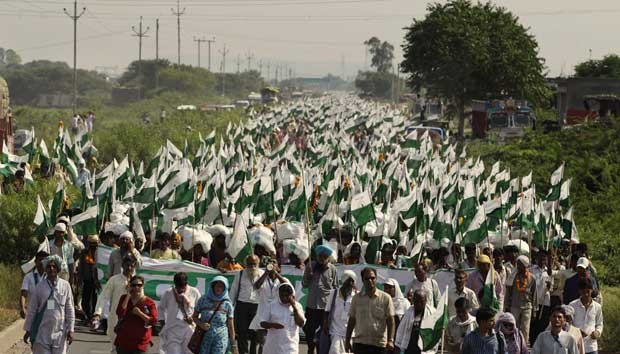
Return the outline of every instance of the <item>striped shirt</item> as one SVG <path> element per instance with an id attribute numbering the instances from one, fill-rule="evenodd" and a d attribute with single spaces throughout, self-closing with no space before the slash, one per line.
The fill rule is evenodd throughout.
<path id="1" fill-rule="evenodd" d="M 504 348 L 504 353 L 499 353 L 499 348 L 498 337 L 505 343 L 505 340 L 502 333 L 492 330 L 491 335 L 487 336 L 482 336 L 478 328 L 476 330 L 466 335 L 463 341 L 462 350 L 461 354 L 505 354 L 505 350 Z M 505 348 L 504 344 L 501 346 Z"/>

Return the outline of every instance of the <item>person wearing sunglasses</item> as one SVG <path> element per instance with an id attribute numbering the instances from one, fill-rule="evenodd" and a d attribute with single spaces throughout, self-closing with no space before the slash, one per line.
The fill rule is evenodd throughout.
<path id="1" fill-rule="evenodd" d="M 157 323 L 157 308 L 155 302 L 144 294 L 144 278 L 138 275 L 134 275 L 130 280 L 128 287 L 128 293 L 122 296 L 116 311 L 119 321 L 114 329 L 117 334 L 114 344 L 115 345 L 117 354 L 136 354 L 145 353 L 148 349 L 152 336 L 152 331 L 151 327 Z"/>
<path id="2" fill-rule="evenodd" d="M 504 335 L 506 347 L 506 354 L 528 354 L 528 347 L 526 338 L 523 334 L 522 331 L 517 328 L 515 317 L 511 313 L 507 312 L 499 315 L 496 324 L 496 330 L 500 331 Z"/>

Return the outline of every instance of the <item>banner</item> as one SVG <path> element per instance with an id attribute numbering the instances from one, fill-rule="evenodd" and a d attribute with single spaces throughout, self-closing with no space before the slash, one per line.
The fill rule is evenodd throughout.
<path id="1" fill-rule="evenodd" d="M 147 257 L 142 257 L 142 266 L 137 269 L 136 274 L 144 277 L 145 281 L 144 291 L 145 295 L 158 302 L 162 295 L 174 285 L 173 280 L 174 273 L 183 272 L 187 273 L 190 285 L 197 288 L 201 294 L 205 294 L 208 285 L 213 277 L 220 275 L 224 276 L 229 280 L 229 289 L 238 279 L 239 271 L 223 273 L 213 268 L 204 266 L 193 262 L 174 260 L 158 260 Z M 414 271 L 407 269 L 392 269 L 374 265 L 361 264 L 351 265 L 345 265 L 337 264 L 339 279 L 342 279 L 342 273 L 349 269 L 354 271 L 358 277 L 356 284 L 358 289 L 362 289 L 361 271 L 366 267 L 371 266 L 377 270 L 377 287 L 382 288 L 381 284 L 389 278 L 393 278 L 398 281 L 403 292 L 415 276 Z M 305 307 L 307 293 L 308 289 L 302 287 L 303 270 L 290 265 L 282 265 L 281 270 L 281 275 L 289 280 L 294 287 L 296 299 Z M 97 265 L 99 272 L 99 277 L 103 285 L 106 280 L 104 276 L 107 272 L 109 256 L 113 249 L 105 246 L 99 246 L 97 257 Z M 432 273 L 428 275 L 437 281 L 440 289 L 454 286 L 454 272 L 447 270 L 443 270 Z"/>

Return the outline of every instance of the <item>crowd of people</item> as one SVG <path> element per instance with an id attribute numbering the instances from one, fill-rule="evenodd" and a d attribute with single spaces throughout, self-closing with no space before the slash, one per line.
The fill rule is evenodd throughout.
<path id="1" fill-rule="evenodd" d="M 76 319 L 88 324 L 95 330 L 104 330 L 117 353 L 144 353 L 152 344 L 152 335 L 159 333 L 160 352 L 173 354 L 188 353 L 215 354 L 298 353 L 302 331 L 310 353 L 434 353 L 439 350 L 456 354 L 484 353 L 505 354 L 548 353 L 591 354 L 599 351 L 598 341 L 603 331 L 602 299 L 596 278 L 596 270 L 588 257 L 586 244 L 565 244 L 550 251 L 533 247 L 527 255 L 514 245 L 494 248 L 490 245 L 456 244 L 424 252 L 412 267 L 405 267 L 394 244 L 385 243 L 375 258 L 362 252 L 362 244 L 341 232 L 338 247 L 329 242 L 313 244 L 310 259 L 302 259 L 277 247 L 275 253 L 257 244 L 253 254 L 238 262 L 226 253 L 226 236 L 214 233 L 214 240 L 208 253 L 201 252 L 199 243 L 191 253 L 181 250 L 179 234 L 162 233 L 144 246 L 129 230 L 117 235 L 111 232 L 81 238 L 73 232 L 68 215 L 61 215 L 53 229 L 48 248 L 35 254 L 35 268 L 25 275 L 20 296 L 21 315 L 26 319 L 24 341 L 31 342 L 34 353 L 65 353 L 73 340 Z M 231 285 L 223 275 L 212 278 L 203 295 L 188 283 L 188 274 L 181 272 L 174 274 L 174 285 L 164 293 L 157 304 L 144 293 L 145 280 L 138 274 L 144 257 L 167 260 L 184 259 L 217 268 L 223 273 L 239 271 Z M 443 291 L 448 291 L 448 322 L 443 340 L 431 349 L 422 350 L 421 337 L 427 335 L 421 327 L 422 320 L 441 310 Z M 283 264 L 303 269 L 302 287 L 307 291 L 304 308 L 297 299 L 298 291 L 280 271 Z M 99 242 L 113 247 L 105 273 L 101 279 L 97 265 Z M 380 276 L 384 269 L 411 270 L 411 282 L 400 285 L 397 279 Z M 365 264 L 361 273 L 336 268 L 336 264 L 348 265 Z M 491 303 L 485 292 L 491 278 L 494 294 Z"/>

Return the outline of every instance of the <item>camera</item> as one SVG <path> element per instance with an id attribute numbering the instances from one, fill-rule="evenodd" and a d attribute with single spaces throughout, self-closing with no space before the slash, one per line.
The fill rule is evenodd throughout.
<path id="1" fill-rule="evenodd" d="M 270 263 L 266 265 L 266 270 L 268 271 L 272 271 L 274 270 L 274 266 L 273 263 Z"/>

